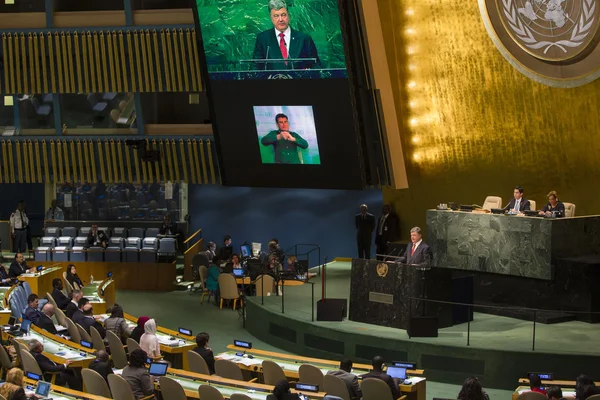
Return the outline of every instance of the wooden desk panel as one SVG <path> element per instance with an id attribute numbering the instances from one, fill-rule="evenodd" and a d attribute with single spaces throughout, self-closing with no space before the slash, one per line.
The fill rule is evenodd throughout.
<path id="1" fill-rule="evenodd" d="M 36 294 L 41 298 L 46 297 L 46 292 L 51 293 L 53 289 L 52 282 L 55 278 L 62 278 L 62 274 L 66 271 L 66 265 L 62 266 L 61 264 L 51 262 L 50 265 L 44 265 L 45 263 L 36 264 L 35 266 L 30 266 L 33 268 L 38 265 L 42 265 L 45 267 L 41 274 L 35 274 L 35 276 L 24 276 L 22 275 L 18 277 L 19 280 L 26 282 L 30 285 L 32 292 Z"/>

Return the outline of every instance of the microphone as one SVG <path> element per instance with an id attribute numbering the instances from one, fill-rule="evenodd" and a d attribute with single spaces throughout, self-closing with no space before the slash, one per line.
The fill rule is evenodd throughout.
<path id="1" fill-rule="evenodd" d="M 397 247 L 397 248 L 393 250 L 390 254 L 386 255 L 384 260 L 382 261 L 386 262 L 389 256 L 390 258 L 393 255 L 394 251 L 401 249 L 399 248 L 401 247 Z"/>
<path id="2" fill-rule="evenodd" d="M 268 59 L 270 48 L 270 46 L 267 46 L 266 54 L 265 59 L 265 60 L 269 60 Z M 264 64 L 264 70 L 268 69 L 267 68 L 267 61 L 265 61 Z"/>

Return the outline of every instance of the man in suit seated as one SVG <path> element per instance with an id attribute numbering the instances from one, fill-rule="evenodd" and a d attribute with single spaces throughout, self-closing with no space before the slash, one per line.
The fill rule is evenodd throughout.
<path id="1" fill-rule="evenodd" d="M 82 291 L 80 290 L 74 290 L 71 294 L 71 300 L 67 306 L 65 310 L 65 315 L 69 318 L 73 320 L 73 315 L 79 310 L 79 306 L 78 303 L 83 297 Z"/>
<path id="2" fill-rule="evenodd" d="M 0 263 L 0 286 L 8 287 L 12 286 L 12 284 L 13 278 L 10 277 L 8 272 L 4 266 Z"/>
<path id="3" fill-rule="evenodd" d="M 215 361 L 213 352 L 210 347 L 208 347 L 209 338 L 209 334 L 205 332 L 200 332 L 196 337 L 196 342 L 198 347 L 194 348 L 193 351 L 199 354 L 205 361 L 208 367 L 211 375 L 215 373 Z"/>
<path id="4" fill-rule="evenodd" d="M 99 350 L 95 353 L 96 359 L 90 363 L 88 368 L 92 369 L 99 374 L 108 382 L 108 375 L 113 374 L 112 368 L 109 361 L 109 357 L 108 353 L 104 350 Z"/>
<path id="5" fill-rule="evenodd" d="M 53 288 L 51 295 L 57 305 L 61 310 L 65 310 L 68 306 L 71 300 L 62 292 L 63 288 L 63 284 L 62 279 L 58 278 L 54 278 L 52 282 Z"/>
<path id="6" fill-rule="evenodd" d="M 411 243 L 408 244 L 404 256 L 400 257 L 399 261 L 407 264 L 416 265 L 429 265 L 433 257 L 431 249 L 422 239 L 422 231 L 420 227 L 413 227 L 410 232 L 411 239 Z"/>
<path id="7" fill-rule="evenodd" d="M 530 201 L 523 197 L 524 189 L 520 186 L 516 186 L 513 192 L 515 194 L 509 203 L 504 209 L 506 211 L 513 211 L 518 213 L 522 213 L 523 211 L 530 210 Z"/>
<path id="8" fill-rule="evenodd" d="M 366 374 L 362 375 L 361 379 L 373 378 L 382 380 L 387 383 L 390 388 L 392 396 L 395 400 L 401 397 L 401 393 L 399 389 L 399 382 L 397 378 L 393 378 L 383 371 L 384 358 L 380 356 L 375 356 L 372 363 L 373 368 L 372 371 Z"/>
<path id="9" fill-rule="evenodd" d="M 14 260 L 11 264 L 9 268 L 9 277 L 14 278 L 18 277 L 22 274 L 31 272 L 26 264 L 25 259 L 22 253 L 16 253 Z"/>
<path id="10" fill-rule="evenodd" d="M 68 368 L 71 361 L 67 359 L 63 365 L 57 364 L 43 354 L 44 349 L 44 345 L 36 339 L 29 342 L 29 350 L 37 362 L 43 374 L 52 373 L 58 373 L 56 380 L 56 384 L 63 386 L 67 384 L 69 388 L 80 391 L 82 388 L 82 384 L 80 380 L 76 378 L 74 371 Z M 50 376 L 45 376 L 45 380 L 49 382 L 50 380 Z"/>
<path id="11" fill-rule="evenodd" d="M 97 224 L 93 224 L 91 230 L 88 234 L 87 239 L 87 246 L 90 247 L 94 246 L 95 247 L 99 247 L 106 248 L 108 245 L 109 239 L 107 235 L 103 231 L 99 230 Z"/>
<path id="12" fill-rule="evenodd" d="M 78 302 L 78 309 L 73 313 L 72 320 L 75 323 L 82 325 L 85 315 L 84 317 L 83 311 L 84 307 L 90 302 L 87 298 L 82 297 Z"/>
<path id="13" fill-rule="evenodd" d="M 54 324 L 52 318 L 54 314 L 54 306 L 50 303 L 46 303 L 43 307 L 38 319 L 35 325 L 42 329 L 47 331 L 52 334 L 58 334 Z"/>
<path id="14" fill-rule="evenodd" d="M 327 375 L 331 375 L 335 376 L 339 378 L 346 384 L 350 397 L 351 398 L 362 398 L 362 392 L 358 382 L 358 377 L 351 373 L 353 362 L 349 359 L 345 359 L 340 362 L 339 370 L 332 370 L 327 372 Z"/>
<path id="15" fill-rule="evenodd" d="M 90 327 L 94 327 L 99 333 L 104 340 L 106 333 L 105 328 L 98 322 L 93 314 L 92 304 L 88 303 L 83 306 L 82 311 L 83 317 L 80 321 L 79 324 L 89 333 L 87 334 L 91 334 Z"/>
<path id="16" fill-rule="evenodd" d="M 374 215 L 367 212 L 368 208 L 366 204 L 362 204 L 360 207 L 360 213 L 355 215 L 355 226 L 357 231 L 357 235 L 358 257 L 362 259 L 370 259 L 370 253 L 373 235 L 373 231 L 375 228 L 375 219 Z"/>
<path id="17" fill-rule="evenodd" d="M 279 62 L 257 63 L 256 68 L 267 70 L 304 69 L 316 67 L 318 68 L 320 63 L 316 46 L 312 38 L 306 34 L 290 27 L 290 18 L 285 0 L 269 0 L 268 7 L 273 28 L 262 32 L 257 35 L 253 55 L 253 59 L 258 60 L 280 60 Z M 287 62 L 283 60 L 290 59 L 315 59 L 296 62 Z"/>
<path id="18" fill-rule="evenodd" d="M 27 302 L 28 300 L 28 305 L 23 314 L 23 318 L 30 320 L 33 324 L 37 323 L 40 317 L 40 313 L 38 310 L 39 302 L 39 298 L 37 294 L 32 293 L 28 297 Z"/>
<path id="19" fill-rule="evenodd" d="M 178 228 L 176 223 L 171 221 L 171 218 L 169 214 L 164 215 L 164 219 L 163 223 L 159 229 L 159 234 L 162 235 L 177 235 L 178 233 Z"/>

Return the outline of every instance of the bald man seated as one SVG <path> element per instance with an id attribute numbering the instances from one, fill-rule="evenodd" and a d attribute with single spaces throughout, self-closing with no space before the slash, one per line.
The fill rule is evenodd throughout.
<path id="1" fill-rule="evenodd" d="M 40 328 L 45 330 L 52 334 L 57 334 L 57 330 L 56 330 L 54 322 L 52 318 L 54 315 L 54 306 L 50 303 L 46 303 L 43 307 L 38 319 L 34 324 Z"/>

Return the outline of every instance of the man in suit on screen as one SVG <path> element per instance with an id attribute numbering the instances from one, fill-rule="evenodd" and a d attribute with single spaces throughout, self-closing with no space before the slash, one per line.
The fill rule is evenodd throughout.
<path id="1" fill-rule="evenodd" d="M 289 124 L 288 117 L 284 114 L 280 113 L 275 116 L 278 129 L 270 132 L 261 139 L 261 145 L 268 146 L 272 145 L 274 149 L 275 163 L 280 164 L 302 164 L 298 153 L 298 148 L 304 149 L 308 148 L 308 142 L 296 133 L 289 130 Z"/>
<path id="2" fill-rule="evenodd" d="M 305 69 L 319 67 L 319 62 L 317 49 L 313 40 L 309 35 L 294 29 L 290 28 L 290 18 L 285 0 L 269 0 L 268 7 L 273 28 L 262 32 L 257 35 L 253 55 L 253 59 L 260 60 L 283 60 L 276 62 L 257 62 L 256 69 L 272 70 Z M 304 61 L 283 61 L 288 59 L 307 59 Z"/>
<path id="3" fill-rule="evenodd" d="M 420 227 L 413 227 L 410 232 L 411 242 L 407 246 L 406 251 L 404 256 L 400 257 L 400 262 L 413 265 L 428 266 L 432 259 L 432 253 L 431 249 L 422 239 L 422 231 Z"/>

